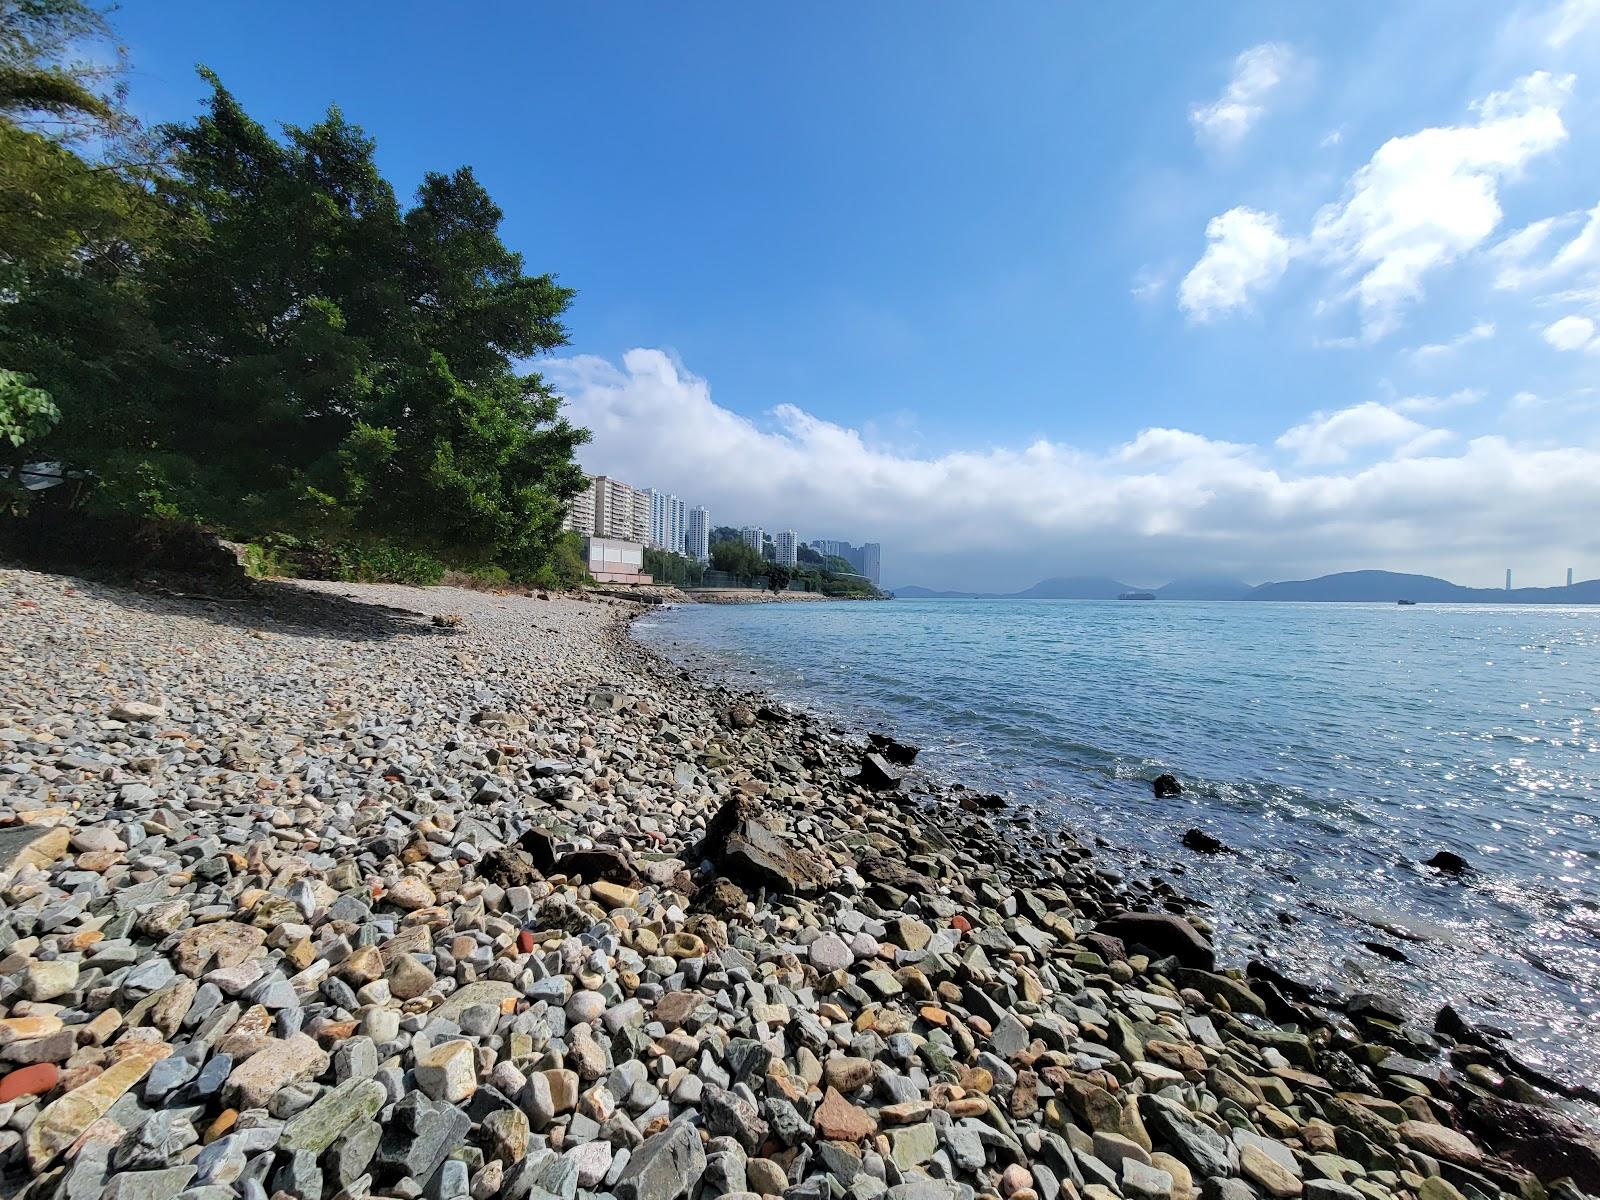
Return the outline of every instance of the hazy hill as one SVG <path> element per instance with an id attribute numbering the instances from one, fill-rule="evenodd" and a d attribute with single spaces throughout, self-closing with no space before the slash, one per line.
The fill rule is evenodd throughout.
<path id="1" fill-rule="evenodd" d="M 896 596 L 902 598 L 1045 599 L 1113 599 L 1130 590 L 1129 586 L 1112 579 L 1099 577 L 1053 577 L 1039 582 L 1024 590 L 1010 593 L 942 591 L 913 585 L 892 589 Z"/>
<path id="2" fill-rule="evenodd" d="M 1331 602 L 1395 602 L 1401 599 L 1439 603 L 1600 603 L 1600 580 L 1588 580 L 1568 587 L 1501 589 L 1464 587 L 1436 577 L 1381 571 L 1357 571 L 1333 574 L 1308 580 L 1264 584 L 1251 590 L 1244 598 L 1250 600 Z"/>
<path id="3" fill-rule="evenodd" d="M 1252 585 L 1240 580 L 1223 577 L 1193 577 L 1175 580 L 1153 591 L 1158 600 L 1236 600 L 1244 598 L 1252 589 Z"/>
<path id="4" fill-rule="evenodd" d="M 1267 583 L 1254 587 L 1242 581 L 1221 577 L 1197 577 L 1175 580 L 1153 591 L 1157 600 L 1235 600 L 1392 603 L 1404 599 L 1425 603 L 1600 603 L 1600 578 L 1576 583 L 1571 587 L 1501 589 L 1464 587 L 1438 577 L 1372 570 L 1337 573 L 1306 580 Z M 894 589 L 894 595 L 905 598 L 1027 599 L 1115 599 L 1134 588 L 1105 577 L 1058 577 L 1047 579 L 1021 591 L 1004 594 L 933 590 L 915 585 Z"/>
<path id="5" fill-rule="evenodd" d="M 897 598 L 913 599 L 918 598 L 981 598 L 984 594 L 968 592 L 929 589 L 918 585 L 911 585 L 889 589 Z"/>
<path id="6" fill-rule="evenodd" d="M 1115 599 L 1124 593 L 1133 590 L 1126 584 L 1112 579 L 1100 577 L 1055 577 L 1040 582 L 1025 590 L 1008 594 L 1001 598 L 1038 599 Z"/>

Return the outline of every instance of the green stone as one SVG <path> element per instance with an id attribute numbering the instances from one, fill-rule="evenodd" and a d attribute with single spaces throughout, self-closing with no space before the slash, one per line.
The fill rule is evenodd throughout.
<path id="1" fill-rule="evenodd" d="M 318 1155 L 333 1144 L 347 1128 L 358 1121 L 372 1118 L 384 1105 L 387 1093 L 383 1084 L 375 1078 L 350 1079 L 320 1098 L 288 1123 L 279 1142 L 280 1147 L 292 1152 L 302 1150 Z"/>
<path id="2" fill-rule="evenodd" d="M 893 1131 L 891 1135 L 891 1158 L 898 1168 L 905 1170 L 918 1166 L 930 1159 L 938 1149 L 938 1139 L 933 1125 L 928 1121 Z"/>
<path id="3" fill-rule="evenodd" d="M 1265 1100 L 1281 1107 L 1293 1104 L 1295 1097 L 1285 1081 L 1274 1076 L 1252 1077 L 1250 1082 L 1260 1093 Z"/>
<path id="4" fill-rule="evenodd" d="M 521 992 L 516 986 L 508 982 L 492 980 L 485 980 L 466 985 L 450 995 L 439 1007 L 431 1012 L 428 1016 L 445 1020 L 454 1021 L 468 1008 L 481 1004 L 488 1004 L 497 1007 L 506 999 L 520 996 Z"/>
<path id="5" fill-rule="evenodd" d="M 1419 1200 L 1464 1200 L 1463 1194 L 1452 1184 L 1440 1177 L 1427 1177 L 1422 1183 L 1419 1189 Z"/>
<path id="6" fill-rule="evenodd" d="M 891 971 L 883 969 L 879 969 L 865 972 L 861 981 L 875 991 L 883 998 L 889 998 L 899 994 L 903 989 L 901 984 Z"/>

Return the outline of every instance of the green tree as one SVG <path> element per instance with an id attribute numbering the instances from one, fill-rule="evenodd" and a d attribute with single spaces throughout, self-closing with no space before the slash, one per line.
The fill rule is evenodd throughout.
<path id="1" fill-rule="evenodd" d="M 93 266 L 145 227 L 151 212 L 148 187 L 152 151 L 137 122 L 127 113 L 121 81 L 126 61 L 99 9 L 79 0 L 0 0 L 0 274 L 0 285 L 17 292 L 39 269 Z M 80 157 L 74 146 L 93 147 L 91 159 Z"/>
<path id="2" fill-rule="evenodd" d="M 767 565 L 758 552 L 740 540 L 724 540 L 713 545 L 710 552 L 712 569 L 742 578 L 749 578 L 764 574 Z"/>
<path id="3" fill-rule="evenodd" d="M 74 389 L 71 376 L 91 373 L 124 343 L 126 304 L 116 281 L 152 232 L 156 210 L 148 185 L 152 170 L 135 121 L 126 112 L 119 80 L 124 64 L 120 49 L 108 51 L 110 31 L 99 9 L 76 0 L 0 0 L 0 298 L 0 344 L 5 346 L 4 377 L 0 391 L 0 473 L 8 473 L 36 451 Z M 93 143 L 94 157 L 87 160 L 73 147 Z M 70 348 L 81 338 L 84 350 Z"/>
<path id="4" fill-rule="evenodd" d="M 102 10 L 80 0 L 0 0 L 0 118 L 63 139 L 88 139 L 119 130 L 126 119 L 119 82 L 123 67 L 124 52 L 118 47 L 111 61 L 76 58 L 92 44 L 110 42 L 111 31 Z"/>
<path id="5" fill-rule="evenodd" d="M 42 449 L 84 468 L 95 482 L 94 502 L 122 510 L 207 523 L 246 539 L 277 533 L 331 545 L 378 541 L 468 567 L 492 565 L 529 580 L 566 558 L 560 528 L 565 503 L 582 485 L 572 453 L 589 435 L 560 416 L 560 398 L 521 364 L 566 342 L 561 317 L 574 294 L 547 275 L 531 275 L 500 237 L 501 212 L 468 169 L 426 175 L 411 206 L 402 206 L 375 164 L 373 141 L 334 108 L 317 124 L 274 136 L 249 116 L 215 76 L 203 71 L 213 91 L 199 119 L 159 131 L 169 169 L 154 180 L 157 216 L 150 245 L 113 271 L 40 278 L 0 320 L 23 353 L 20 362 L 60 403 L 63 424 Z"/>
<path id="6" fill-rule="evenodd" d="M 782 564 L 767 564 L 766 569 L 768 588 L 775 593 L 779 593 L 787 589 L 796 576 L 796 572 L 792 567 Z"/>

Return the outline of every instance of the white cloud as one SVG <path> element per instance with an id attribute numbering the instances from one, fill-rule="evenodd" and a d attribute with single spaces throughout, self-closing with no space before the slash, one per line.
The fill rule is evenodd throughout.
<path id="1" fill-rule="evenodd" d="M 1576 351 L 1600 352 L 1600 337 L 1596 337 L 1597 329 L 1595 321 L 1581 315 L 1569 315 L 1554 322 L 1545 328 L 1542 335 L 1545 341 L 1557 350 L 1569 352 Z"/>
<path id="2" fill-rule="evenodd" d="M 1270 288 L 1281 278 L 1293 254 L 1293 245 L 1281 234 L 1277 216 L 1240 207 L 1213 218 L 1206 227 L 1207 249 L 1179 286 L 1179 305 L 1192 320 L 1204 322 L 1248 304 L 1252 294 Z"/>
<path id="3" fill-rule="evenodd" d="M 1376 447 L 1400 447 L 1403 454 L 1416 453 L 1449 437 L 1443 430 L 1432 430 L 1389 407 L 1374 401 L 1369 401 L 1332 413 L 1318 412 L 1305 422 L 1292 428 L 1277 439 L 1276 447 L 1295 453 L 1302 464 L 1333 464 L 1345 462 L 1356 452 Z"/>
<path id="4" fill-rule="evenodd" d="M 1573 85 L 1573 77 L 1537 72 L 1473 105 L 1476 124 L 1432 128 L 1387 141 L 1349 181 L 1343 199 L 1319 212 L 1310 237 L 1311 249 L 1354 281 L 1347 294 L 1359 300 L 1366 336 L 1380 337 L 1398 326 L 1404 306 L 1422 296 L 1424 276 L 1479 246 L 1493 233 L 1503 216 L 1497 194 L 1501 183 L 1516 176 L 1531 160 L 1561 144 L 1568 135 L 1560 113 Z"/>
<path id="5" fill-rule="evenodd" d="M 1467 388 L 1458 390 L 1445 396 L 1417 395 L 1404 398 L 1394 403 L 1393 407 L 1400 412 L 1413 413 L 1440 412 L 1469 406 L 1482 402 L 1485 393 L 1479 389 Z"/>
<path id="6" fill-rule="evenodd" d="M 1160 299 L 1166 291 L 1170 281 L 1170 272 L 1164 269 L 1145 266 L 1136 273 L 1130 288 L 1131 295 L 1142 303 L 1151 303 Z"/>
<path id="7" fill-rule="evenodd" d="M 1223 148 L 1229 148 L 1238 144 L 1265 112 L 1266 101 L 1296 66 L 1296 56 L 1289 46 L 1279 43 L 1264 43 L 1243 51 L 1235 60 L 1231 77 L 1221 96 L 1211 104 L 1193 106 L 1189 115 L 1197 140 Z"/>
<path id="8" fill-rule="evenodd" d="M 1276 269 L 1248 277 L 1246 291 L 1268 288 L 1281 275 L 1288 256 L 1311 258 L 1331 268 L 1344 283 L 1335 301 L 1355 300 L 1360 308 L 1363 334 L 1370 342 L 1399 326 L 1405 307 L 1422 296 L 1425 277 L 1481 246 L 1494 232 L 1503 217 L 1498 190 L 1536 158 L 1558 147 L 1568 136 L 1560 112 L 1573 87 L 1573 77 L 1536 72 L 1472 105 L 1475 123 L 1431 128 L 1387 140 L 1347 182 L 1341 199 L 1320 209 L 1305 240 L 1290 240 L 1280 232 L 1277 219 L 1239 207 L 1214 219 L 1206 232 L 1212 243 L 1194 270 L 1205 283 L 1215 272 L 1204 271 L 1213 255 L 1232 250 L 1240 234 L 1252 232 L 1236 213 L 1269 223 Z M 1240 287 L 1227 288 L 1225 275 L 1220 286 L 1200 292 L 1212 302 L 1191 307 L 1180 292 L 1180 304 L 1202 320 L 1240 306 Z M 1214 232 L 1218 222 L 1230 218 L 1241 228 L 1226 227 L 1227 239 Z"/>
<path id="9" fill-rule="evenodd" d="M 1142 431 L 1131 441 L 1117 448 L 1114 455 L 1117 462 L 1150 466 L 1193 461 L 1197 459 L 1218 457 L 1235 458 L 1250 454 L 1253 448 L 1243 444 L 1219 441 L 1179 429 L 1157 427 Z"/>
<path id="10" fill-rule="evenodd" d="M 1496 286 L 1503 289 L 1519 289 L 1550 284 L 1574 276 L 1600 272 L 1600 203 L 1586 213 L 1575 213 L 1534 222 L 1504 239 L 1493 248 L 1492 255 L 1501 265 L 1496 277 Z M 1571 226 L 1582 219 L 1582 226 L 1547 261 L 1536 263 L 1532 261 L 1556 229 Z"/>
<path id="11" fill-rule="evenodd" d="M 1600 19 L 1600 0 L 1564 0 L 1552 14 L 1549 30 L 1546 36 L 1546 44 L 1553 49 L 1562 49 L 1590 25 Z"/>
<path id="12" fill-rule="evenodd" d="M 1410 352 L 1413 361 L 1422 364 L 1433 362 L 1447 357 L 1463 347 L 1476 342 L 1488 340 L 1496 335 L 1496 325 L 1486 321 L 1477 323 L 1463 333 L 1445 343 L 1433 343 L 1421 345 Z"/>
<path id="13" fill-rule="evenodd" d="M 1108 572 L 1137 582 L 1223 569 L 1251 578 L 1283 578 L 1362 566 L 1420 570 L 1488 580 L 1515 547 L 1523 562 L 1600 556 L 1600 447 L 1529 447 L 1487 436 L 1421 455 L 1418 438 L 1438 444 L 1446 435 L 1395 413 L 1321 418 L 1320 463 L 1302 464 L 1271 446 L 1253 447 L 1177 429 L 1145 429 L 1118 446 L 1092 450 L 1042 438 L 1020 447 L 976 447 L 939 454 L 915 453 L 786 405 L 755 422 L 715 404 L 709 386 L 659 350 L 633 350 L 618 365 L 588 356 L 540 363 L 540 369 L 570 397 L 571 418 L 595 431 L 583 463 L 643 486 L 658 486 L 710 508 L 716 522 L 798 528 L 803 536 L 869 538 L 884 543 L 885 582 L 957 587 L 1023 586 L 1049 574 Z M 1399 453 L 1330 463 L 1335 442 L 1350 449 Z"/>

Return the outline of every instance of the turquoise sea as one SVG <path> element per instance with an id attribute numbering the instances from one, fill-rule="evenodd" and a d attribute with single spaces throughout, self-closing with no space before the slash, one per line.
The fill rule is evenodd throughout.
<path id="1" fill-rule="evenodd" d="M 759 688 L 853 728 L 890 730 L 925 747 L 918 765 L 1034 807 L 1043 819 L 1110 844 L 1101 853 L 1124 872 L 1159 876 L 1210 906 L 1226 961 L 1265 956 L 1304 980 L 1399 994 L 1424 1021 L 1445 1001 L 1477 1020 L 1517 1033 L 1524 1055 L 1574 1079 L 1600 1079 L 1600 608 L 1159 602 L 897 600 L 892 602 L 678 607 L 644 617 L 636 635 L 673 657 Z M 1458 881 L 1419 865 L 1442 848 L 1463 855 L 1475 869 Z M 1219 837 L 1234 853 L 1203 857 L 1179 844 L 1191 826 Z M 1169 770 L 1184 784 L 1180 798 L 1155 800 L 1148 780 Z"/>

